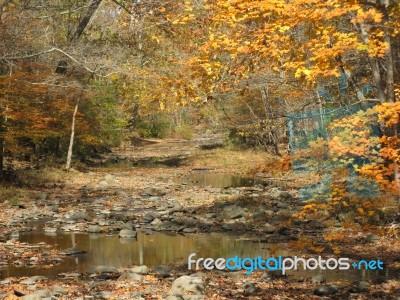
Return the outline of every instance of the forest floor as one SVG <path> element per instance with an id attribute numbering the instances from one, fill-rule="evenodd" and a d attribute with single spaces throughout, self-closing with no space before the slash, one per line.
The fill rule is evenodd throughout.
<path id="1" fill-rule="evenodd" d="M 119 149 L 68 172 L 52 169 L 38 171 L 26 171 L 18 177 L 18 186 L 10 184 L 1 189 L 0 224 L 0 299 L 78 299 L 318 299 L 322 297 L 333 299 L 400 299 L 400 244 L 397 233 L 382 235 L 385 230 L 338 227 L 334 222 L 328 227 L 329 211 L 318 213 L 327 215 L 324 220 L 294 218 L 305 206 L 296 199 L 296 190 L 302 179 L 288 172 L 281 174 L 278 170 L 262 168 L 264 179 L 258 183 L 245 184 L 260 171 L 260 166 L 272 165 L 280 158 L 260 151 L 234 150 L 221 146 L 220 139 L 197 139 L 192 141 L 168 140 L 149 140 Z M 344 280 L 340 274 L 328 279 L 322 275 L 282 276 L 275 272 L 255 272 L 250 275 L 240 272 L 209 271 L 195 272 L 187 269 L 187 263 L 172 263 L 139 268 L 129 265 L 116 268 L 112 266 L 94 266 L 94 272 L 72 270 L 51 276 L 18 276 L 18 269 L 51 269 L 65 259 L 65 251 L 45 242 L 30 243 L 19 240 L 25 236 L 38 231 L 61 236 L 73 233 L 87 233 L 105 236 L 142 233 L 150 236 L 159 232 L 189 237 L 214 232 L 236 236 L 241 239 L 266 243 L 271 246 L 270 253 L 284 245 L 304 257 L 348 257 L 353 261 L 359 259 L 379 259 L 385 262 L 386 273 L 374 276 L 369 269 L 367 276 Z M 338 238 L 336 243 L 325 238 L 328 234 Z M 89 254 L 80 253 L 81 258 Z"/>

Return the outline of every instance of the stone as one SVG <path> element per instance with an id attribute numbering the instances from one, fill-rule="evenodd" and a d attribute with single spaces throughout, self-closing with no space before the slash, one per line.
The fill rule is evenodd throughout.
<path id="1" fill-rule="evenodd" d="M 136 238 L 137 236 L 137 232 L 132 230 L 126 229 L 122 229 L 119 233 L 119 237 L 122 238 Z"/>
<path id="2" fill-rule="evenodd" d="M 110 299 L 115 297 L 115 294 L 113 292 L 109 291 L 101 291 L 99 294 L 100 298 L 103 299 Z"/>
<path id="3" fill-rule="evenodd" d="M 198 230 L 195 228 L 184 228 L 182 231 L 182 232 L 187 233 L 194 233 Z"/>
<path id="4" fill-rule="evenodd" d="M 166 265 L 158 265 L 153 267 L 153 272 L 159 277 L 165 278 L 170 277 L 171 267 Z"/>
<path id="5" fill-rule="evenodd" d="M 142 265 L 140 266 L 136 266 L 129 269 L 128 272 L 130 272 L 140 274 L 148 274 L 149 271 L 147 266 L 146 265 Z"/>
<path id="6" fill-rule="evenodd" d="M 42 290 L 37 290 L 32 293 L 31 295 L 37 295 L 41 297 L 42 298 L 52 297 L 51 296 L 51 294 L 49 290 L 45 289 L 40 289 Z"/>
<path id="7" fill-rule="evenodd" d="M 106 176 L 105 174 L 104 180 L 106 180 L 107 182 L 111 182 L 117 179 L 116 178 L 115 176 L 111 174 L 107 174 Z"/>
<path id="8" fill-rule="evenodd" d="M 159 214 L 155 212 L 149 212 L 145 214 L 144 215 L 143 217 L 144 221 L 149 222 L 150 222 L 159 217 Z"/>
<path id="9" fill-rule="evenodd" d="M 105 180 L 100 180 L 98 183 L 100 186 L 105 187 L 109 185 L 109 183 Z"/>
<path id="10" fill-rule="evenodd" d="M 69 217 L 69 220 L 79 221 L 80 220 L 88 220 L 88 218 L 89 218 L 87 213 L 83 211 L 81 212 L 77 212 L 73 214 Z"/>
<path id="11" fill-rule="evenodd" d="M 59 254 L 69 255 L 67 256 L 72 255 L 76 255 L 83 254 L 87 253 L 87 251 L 79 249 L 80 248 L 72 247 L 73 248 L 68 248 L 63 252 Z"/>
<path id="12" fill-rule="evenodd" d="M 82 277 L 82 273 L 72 272 L 70 273 L 62 273 L 58 274 L 58 277 L 65 278 L 65 279 L 74 278 L 78 278 Z"/>
<path id="13" fill-rule="evenodd" d="M 94 269 L 95 272 L 98 273 L 119 273 L 118 269 L 116 267 L 112 266 L 96 266 Z"/>
<path id="14" fill-rule="evenodd" d="M 267 222 L 264 226 L 264 229 L 265 233 L 266 233 L 270 234 L 275 232 L 277 229 L 277 227 L 268 223 Z"/>
<path id="15" fill-rule="evenodd" d="M 368 281 L 365 281 L 361 280 L 363 281 L 358 281 L 353 283 L 350 289 L 350 292 L 355 293 L 367 292 L 369 289 L 371 285 Z"/>
<path id="16" fill-rule="evenodd" d="M 156 226 L 158 226 L 162 224 L 163 222 L 158 218 L 154 219 L 151 223 L 151 225 Z"/>
<path id="17" fill-rule="evenodd" d="M 328 296 L 336 294 L 338 292 L 338 288 L 336 286 L 332 285 L 321 285 L 317 287 L 316 287 L 313 292 L 314 295 L 323 296 Z"/>
<path id="18" fill-rule="evenodd" d="M 21 299 L 24 300 L 42 300 L 42 297 L 38 295 L 30 294 L 32 295 L 27 295 L 22 297 Z"/>
<path id="19" fill-rule="evenodd" d="M 202 279 L 198 277 L 193 277 L 184 275 L 176 279 L 172 284 L 171 293 L 176 294 L 186 294 L 191 293 L 195 295 L 204 295 L 204 288 L 205 290 L 204 284 Z"/>
<path id="20" fill-rule="evenodd" d="M 312 283 L 317 284 L 325 283 L 326 282 L 325 278 L 321 275 L 316 275 L 311 278 Z"/>
<path id="21" fill-rule="evenodd" d="M 57 285 L 53 287 L 53 294 L 54 296 L 58 296 L 67 295 L 67 291 L 64 287 L 60 286 L 57 286 Z"/>
<path id="22" fill-rule="evenodd" d="M 167 300 L 184 300 L 184 298 L 180 295 L 169 295 L 164 299 Z"/>
<path id="23" fill-rule="evenodd" d="M 380 239 L 381 238 L 377 235 L 373 234 L 369 234 L 366 238 L 366 241 L 370 243 L 379 241 Z"/>
<path id="24" fill-rule="evenodd" d="M 21 281 L 20 280 L 20 284 L 29 285 L 34 285 L 38 280 L 37 276 L 32 276 L 34 277 L 30 277 Z"/>
<path id="25" fill-rule="evenodd" d="M 45 227 L 44 230 L 45 233 L 55 233 L 57 232 L 57 228 L 49 227 Z"/>
<path id="26" fill-rule="evenodd" d="M 143 276 L 139 274 L 131 272 L 125 272 L 117 279 L 120 280 L 126 280 L 137 281 L 141 281 L 143 280 Z"/>
<path id="27" fill-rule="evenodd" d="M 244 290 L 244 294 L 249 295 L 255 294 L 257 292 L 257 288 L 254 283 L 250 282 L 249 282 L 242 284 L 242 289 Z"/>
<path id="28" fill-rule="evenodd" d="M 101 230 L 99 226 L 97 225 L 90 225 L 87 230 L 90 233 L 100 233 Z"/>

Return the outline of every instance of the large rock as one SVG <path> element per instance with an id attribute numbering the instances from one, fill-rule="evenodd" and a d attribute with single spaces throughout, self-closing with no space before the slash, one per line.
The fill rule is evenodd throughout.
<path id="1" fill-rule="evenodd" d="M 137 281 L 141 281 L 143 280 L 143 276 L 139 274 L 131 272 L 125 272 L 117 279 L 122 280 L 126 280 Z"/>
<path id="2" fill-rule="evenodd" d="M 122 238 L 136 238 L 137 236 L 137 232 L 132 230 L 126 229 L 122 229 L 119 233 L 119 237 Z"/>
<path id="3" fill-rule="evenodd" d="M 119 273 L 118 269 L 116 267 L 112 266 L 96 266 L 94 269 L 95 272 L 98 273 Z"/>
<path id="4" fill-rule="evenodd" d="M 69 218 L 71 220 L 77 221 L 82 220 L 88 220 L 88 218 L 89 218 L 87 213 L 83 211 L 79 212 L 77 212 L 71 215 Z"/>
<path id="5" fill-rule="evenodd" d="M 170 266 L 166 265 L 158 265 L 153 267 L 153 272 L 159 277 L 166 278 L 170 276 L 171 268 Z"/>
<path id="6" fill-rule="evenodd" d="M 324 296 L 329 296 L 334 294 L 338 292 L 338 288 L 336 286 L 332 285 L 322 285 L 315 288 L 313 293 L 315 294 L 313 295 Z"/>
<path id="7" fill-rule="evenodd" d="M 101 230 L 99 226 L 97 225 L 90 225 L 87 230 L 90 233 L 100 233 Z"/>
<path id="8" fill-rule="evenodd" d="M 246 214 L 246 212 L 242 207 L 235 205 L 228 205 L 223 208 L 223 215 L 224 215 L 226 219 L 236 219 L 242 217 Z"/>
<path id="9" fill-rule="evenodd" d="M 204 284 L 202 279 L 198 277 L 194 277 L 188 276 L 185 275 L 178 278 L 174 281 L 172 285 L 171 292 L 173 294 L 180 295 L 184 295 L 190 293 L 190 294 L 199 295 L 204 295 L 204 288 L 205 290 Z"/>
<path id="10" fill-rule="evenodd" d="M 136 266 L 129 269 L 128 272 L 130 272 L 140 274 L 148 274 L 148 267 L 146 265 L 142 265 L 140 266 Z"/>
<path id="11" fill-rule="evenodd" d="M 79 249 L 80 248 L 72 247 L 73 248 L 68 248 L 63 252 L 59 254 L 69 255 L 67 256 L 72 255 L 76 255 L 83 254 L 87 253 L 87 251 Z"/>

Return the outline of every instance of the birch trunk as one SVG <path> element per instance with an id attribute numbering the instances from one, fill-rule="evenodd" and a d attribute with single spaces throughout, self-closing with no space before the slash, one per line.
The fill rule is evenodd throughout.
<path id="1" fill-rule="evenodd" d="M 66 169 L 69 170 L 71 165 L 72 156 L 74 139 L 75 131 L 76 114 L 77 114 L 79 102 L 79 98 L 76 103 L 75 107 L 72 120 L 71 131 L 70 141 L 67 156 Z"/>

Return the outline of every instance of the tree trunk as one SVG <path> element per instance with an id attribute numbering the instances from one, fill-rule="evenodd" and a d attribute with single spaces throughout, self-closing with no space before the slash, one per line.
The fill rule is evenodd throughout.
<path id="1" fill-rule="evenodd" d="M 67 156 L 66 169 L 69 170 L 70 168 L 72 158 L 73 146 L 74 141 L 75 129 L 76 116 L 78 109 L 79 101 L 79 97 L 76 104 L 73 115 L 71 129 L 71 133 L 69 146 Z"/>
<path id="2" fill-rule="evenodd" d="M 381 103 L 385 102 L 386 100 L 383 83 L 379 67 L 378 59 L 375 57 L 371 57 L 368 55 L 369 64 L 370 64 L 372 72 L 374 83 L 378 93 L 378 98 Z M 368 33 L 367 25 L 361 22 L 360 27 L 361 37 L 364 44 L 367 45 L 369 44 L 369 40 Z"/>
<path id="3" fill-rule="evenodd" d="M 76 30 L 70 39 L 70 43 L 72 43 L 77 40 L 78 40 L 81 35 L 89 23 L 94 14 L 98 8 L 102 1 L 103 0 L 93 0 L 95 1 L 91 1 L 91 3 L 86 13 L 86 14 L 80 22 Z"/>

